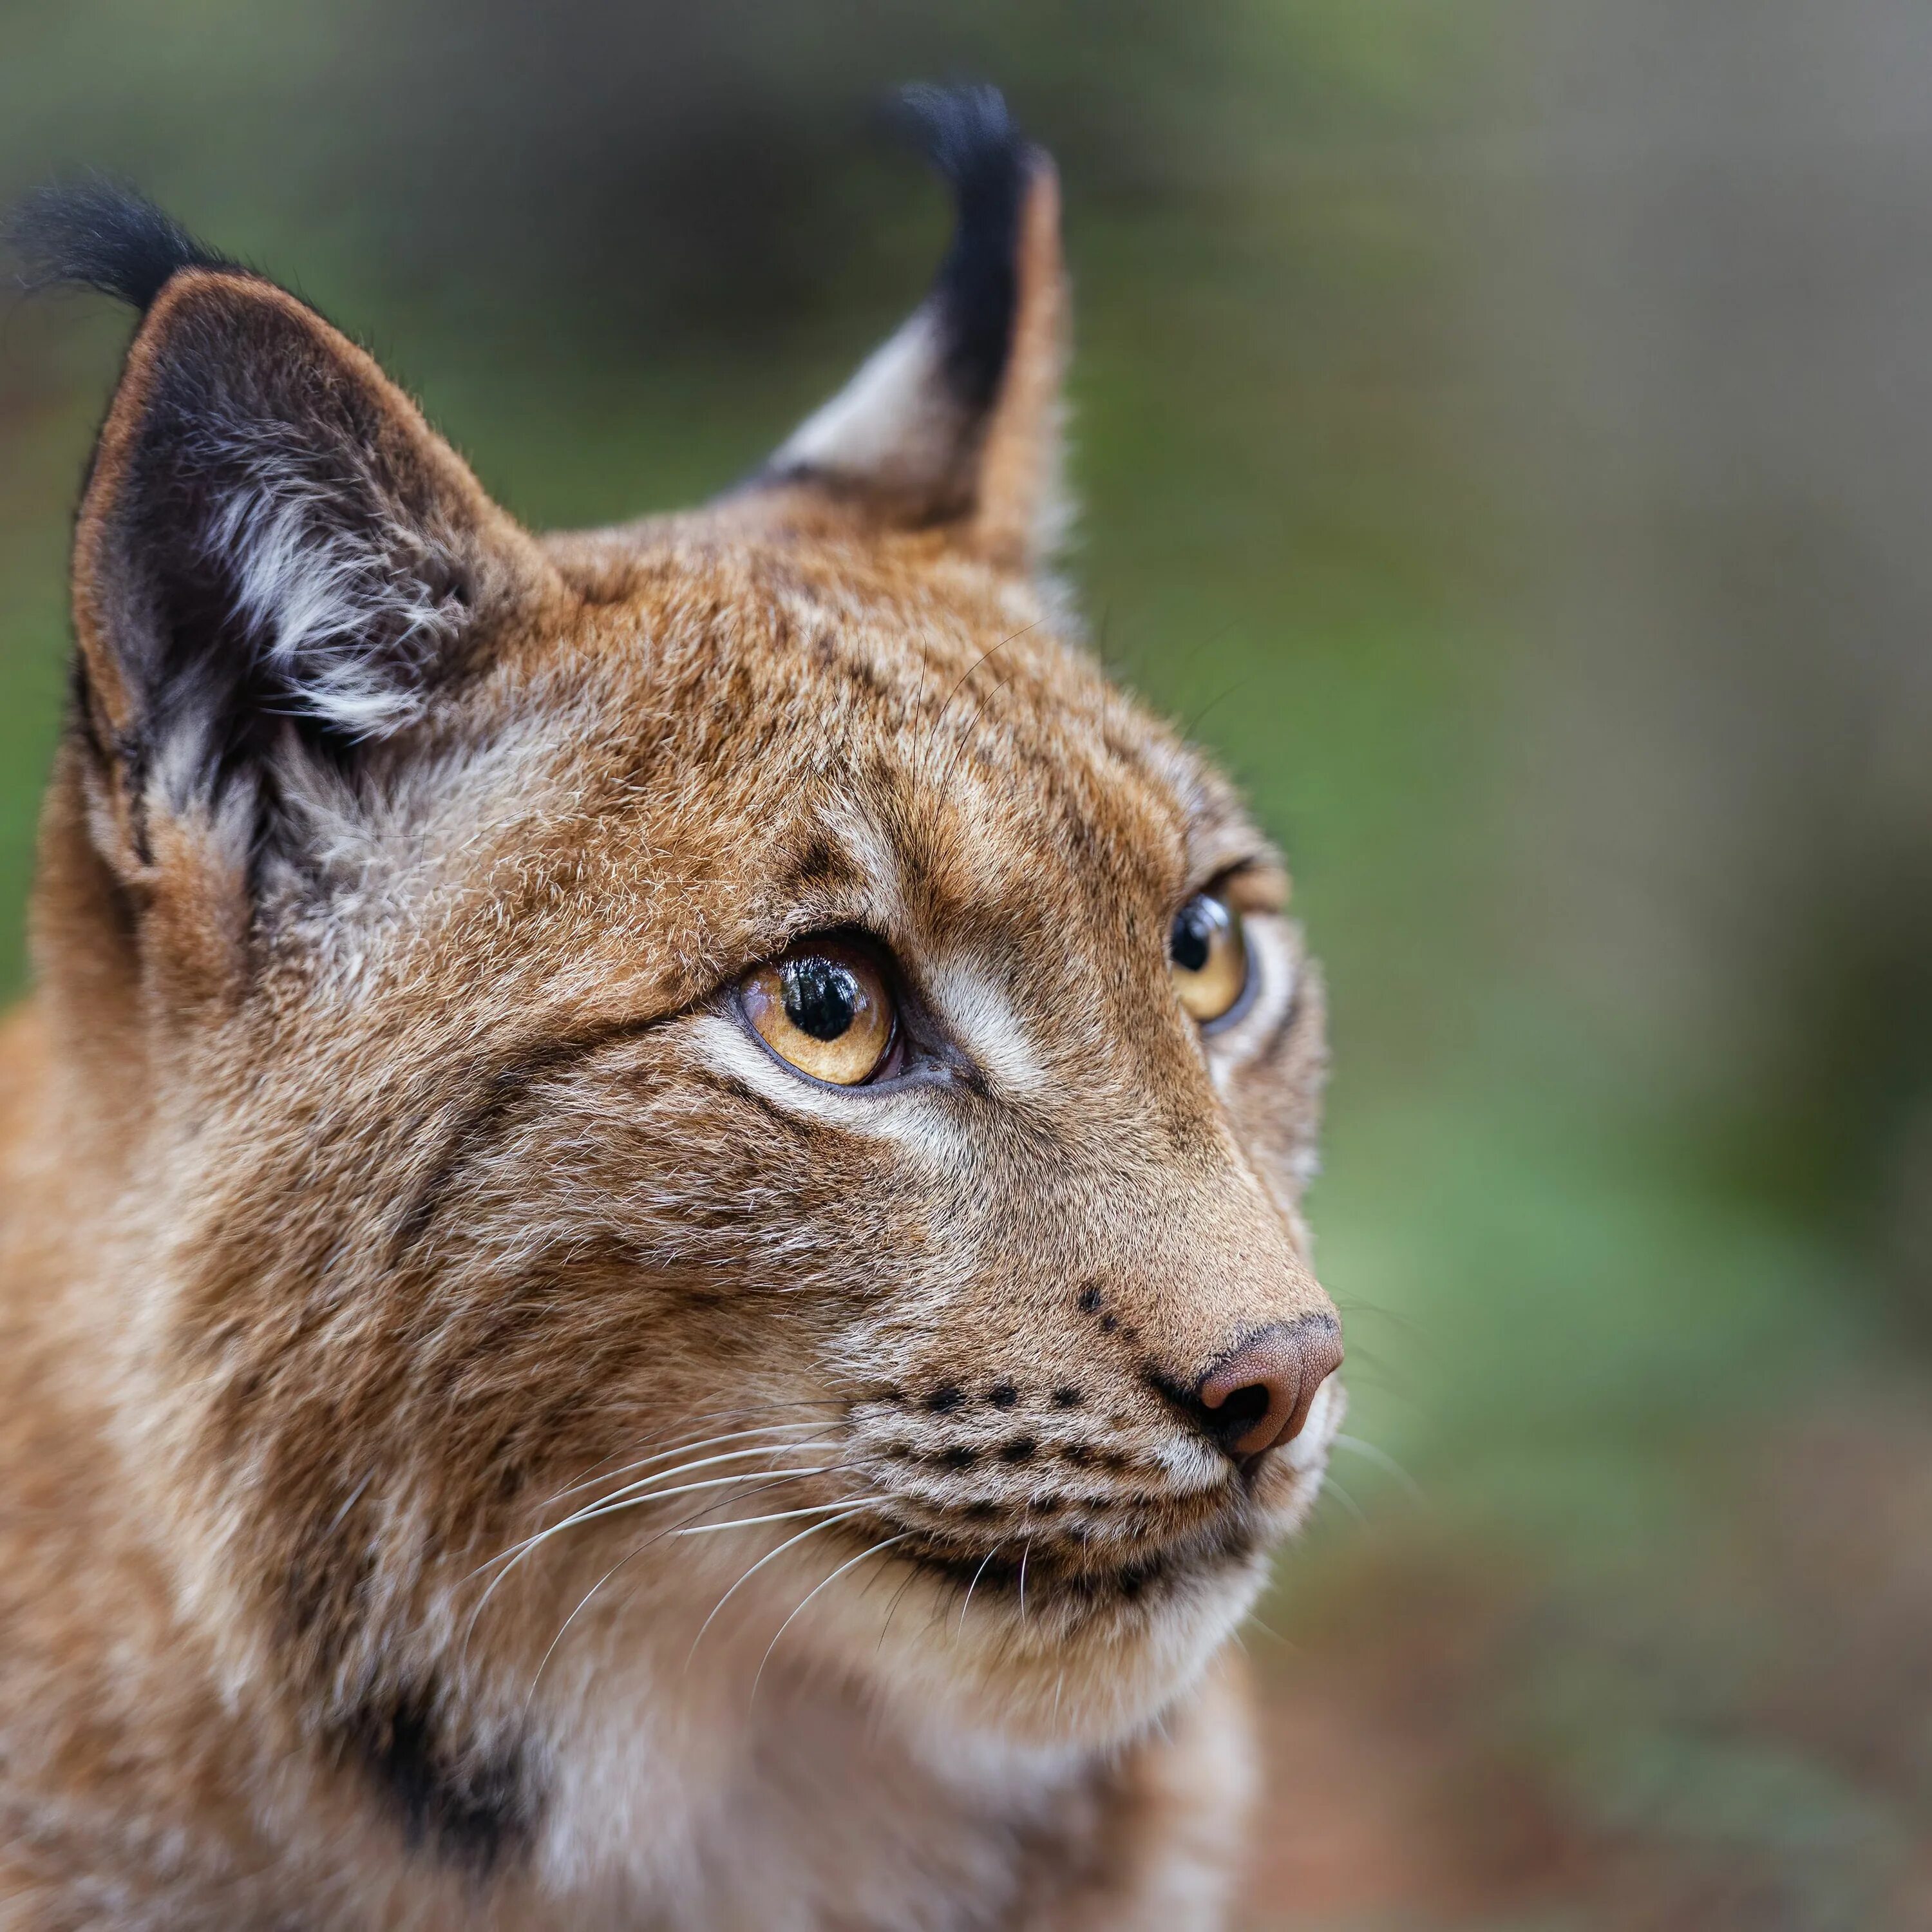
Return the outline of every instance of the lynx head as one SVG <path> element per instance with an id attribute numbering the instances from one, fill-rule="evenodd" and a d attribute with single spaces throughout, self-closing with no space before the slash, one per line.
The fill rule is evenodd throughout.
<path id="1" fill-rule="evenodd" d="M 387 1780 L 417 1829 L 488 1844 L 537 1833 L 590 1739 L 679 1723 L 832 1682 L 886 1720 L 1053 1743 L 1114 1739 L 1158 1717 L 1244 1613 L 1276 1538 L 1309 1504 L 1340 1410 L 1336 1318 L 1310 1272 L 1298 1202 L 1312 1161 L 1324 1019 L 1277 861 L 1211 767 L 1102 678 L 1042 571 L 1057 526 L 1064 290 L 1054 170 L 988 92 L 917 98 L 958 225 L 934 290 L 905 324 L 754 477 L 699 512 L 544 538 L 514 524 L 363 351 L 272 283 L 210 254 L 137 199 L 91 188 L 36 203 L 21 232 L 51 274 L 111 288 L 144 310 L 92 468 L 75 544 L 75 698 L 46 817 L 35 940 L 79 1159 L 100 1179 L 90 1322 L 110 1341 L 129 1480 L 234 1695 L 272 1701 L 348 1780 Z"/>

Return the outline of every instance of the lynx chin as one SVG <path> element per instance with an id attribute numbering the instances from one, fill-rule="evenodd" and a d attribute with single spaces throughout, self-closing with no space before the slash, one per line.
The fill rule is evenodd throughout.
<path id="1" fill-rule="evenodd" d="M 1340 1331 L 1300 1221 L 1324 1060 L 1322 1001 L 1275 856 L 1202 757 L 1105 681 L 1053 577 L 1066 306 L 1054 169 L 988 89 L 906 97 L 957 204 L 957 231 L 932 291 L 895 335 L 748 481 L 698 511 L 542 537 L 513 522 L 364 352 L 290 293 L 206 248 L 138 196 L 93 182 L 29 202 L 13 232 L 35 279 L 92 284 L 140 311 L 87 479 L 74 544 L 72 699 L 45 806 L 32 926 L 37 990 L 0 1027 L 0 1925 L 10 1932 L 631 1927 L 679 1932 L 1181 1932 L 1220 1924 L 1253 1774 L 1249 1713 L 1229 1640 L 1318 1486 L 1341 1409 Z"/>

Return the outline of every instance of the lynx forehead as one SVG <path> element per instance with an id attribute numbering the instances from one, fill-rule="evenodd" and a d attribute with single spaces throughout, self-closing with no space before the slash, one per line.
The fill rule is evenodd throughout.
<path id="1" fill-rule="evenodd" d="M 1120 1928 L 1216 1924 L 1248 1773 L 1244 1717 L 1222 1648 L 1314 1493 L 1340 1412 L 1339 1330 L 1300 1222 L 1324 1057 L 1320 983 L 1285 914 L 1286 876 L 1217 774 L 1102 677 L 1048 568 L 1060 529 L 1059 387 L 1066 315 L 1053 169 L 987 90 L 910 96 L 959 216 L 937 284 L 904 326 L 745 485 L 692 514 L 540 539 L 514 525 L 365 354 L 297 300 L 120 192 L 62 190 L 28 206 L 17 236 L 46 274 L 107 288 L 142 309 L 76 530 L 74 698 L 44 818 L 32 1000 L 8 1024 L 0 1144 L 0 1924 Z"/>

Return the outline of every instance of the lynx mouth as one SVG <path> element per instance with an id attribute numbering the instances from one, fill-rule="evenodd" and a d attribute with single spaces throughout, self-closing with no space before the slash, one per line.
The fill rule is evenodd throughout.
<path id="1" fill-rule="evenodd" d="M 876 1535 L 890 1538 L 892 1558 L 980 1600 L 1010 1600 L 1017 1609 L 1058 1604 L 1070 1611 L 1096 1612 L 1139 1606 L 1246 1567 L 1294 1529 L 1316 1496 L 1346 1398 L 1331 1382 L 1318 1394 L 1308 1426 L 1298 1438 L 1207 1486 L 1164 1492 L 1150 1487 L 1095 1489 L 1093 1493 L 1054 1486 L 1041 1493 L 960 1502 L 922 1485 L 910 1492 L 886 1478 L 890 1502 L 878 1514 Z"/>
<path id="2" fill-rule="evenodd" d="M 1125 1553 L 1102 1552 L 1089 1544 L 1020 1533 L 976 1549 L 943 1533 L 913 1532 L 896 1552 L 904 1561 L 980 1599 L 1007 1599 L 1020 1608 L 1054 1604 L 1088 1611 L 1142 1604 L 1176 1587 L 1247 1562 L 1268 1540 L 1262 1527 L 1244 1516 L 1229 1517 L 1210 1528 L 1198 1528 L 1174 1542 Z"/>

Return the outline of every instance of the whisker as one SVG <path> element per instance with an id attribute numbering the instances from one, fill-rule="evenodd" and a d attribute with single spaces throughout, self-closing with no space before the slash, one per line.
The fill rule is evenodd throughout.
<path id="1" fill-rule="evenodd" d="M 764 1435 L 776 1434 L 785 1431 L 820 1428 L 824 1426 L 824 1418 L 814 1418 L 793 1422 L 766 1424 L 708 1438 L 700 1436 L 686 1439 L 656 1454 L 643 1457 L 614 1469 L 596 1473 L 556 1492 L 546 1499 L 545 1507 L 602 1481 L 616 1478 L 682 1454 Z M 715 1420 L 736 1419 L 729 1413 L 710 1419 Z M 755 1408 L 736 1412 L 740 1415 L 763 1412 Z M 774 1404 L 766 1408 L 798 1406 L 794 1404 Z"/>
<path id="2" fill-rule="evenodd" d="M 670 1533 L 677 1537 L 695 1536 L 793 1520 L 838 1508 L 844 1504 L 857 1501 L 878 1503 L 889 1500 L 883 1496 L 861 1498 L 843 1498 L 839 1502 L 770 1514 L 764 1516 L 676 1530 Z"/>
<path id="3" fill-rule="evenodd" d="M 1358 1524 L 1366 1527 L 1368 1518 L 1360 1505 L 1345 1487 L 1330 1474 L 1324 1483 L 1322 1496 L 1334 1495 L 1346 1507 Z"/>
<path id="4" fill-rule="evenodd" d="M 640 1493 L 625 1493 L 587 1505 L 514 1547 L 514 1562 L 520 1562 L 545 1542 L 571 1528 L 607 1516 L 680 1496 L 743 1482 L 761 1480 L 772 1475 L 770 1470 L 761 1468 L 728 1474 L 662 1488 L 646 1490 Z M 803 1466 L 784 1471 L 781 1478 L 826 1473 L 838 1465 Z M 666 1472 L 668 1476 L 682 1475 L 683 1470 Z"/>
<path id="5" fill-rule="evenodd" d="M 655 1485 L 683 1477 L 700 1469 L 753 1456 L 794 1453 L 828 1446 L 831 1438 L 821 1436 L 798 1443 L 772 1443 L 730 1451 L 681 1464 L 670 1470 L 662 1470 L 608 1492 L 584 1508 L 595 1513 L 637 1493 L 650 1491 Z M 582 1520 L 582 1510 L 566 1521 Z"/>
<path id="6" fill-rule="evenodd" d="M 1399 1480 L 1413 1502 L 1420 1506 L 1426 1504 L 1427 1499 L 1420 1484 L 1398 1461 L 1376 1444 L 1358 1437 L 1339 1432 L 1330 1439 L 1336 1447 L 1346 1448 L 1387 1472 Z"/>
<path id="7" fill-rule="evenodd" d="M 674 1496 L 752 1482 L 776 1488 L 801 1477 L 842 1472 L 853 1466 L 834 1463 L 787 1468 L 774 1477 L 770 1470 L 746 1471 L 631 1497 L 626 1501 L 587 1507 L 504 1553 L 510 1558 L 488 1585 L 477 1604 L 466 1627 L 463 1646 L 465 1650 L 483 1611 L 502 1584 L 542 1545 L 565 1531 L 602 1516 L 668 1500 Z"/>
<path id="8" fill-rule="evenodd" d="M 943 793 L 961 758 L 970 746 L 970 728 L 962 730 L 934 788 Z M 973 697 L 975 717 L 983 721 L 986 699 L 1004 690 L 1017 674 L 1018 666 L 1004 674 L 983 697 L 975 693 Z"/>
<path id="9" fill-rule="evenodd" d="M 992 1546 L 970 1580 L 963 1600 L 958 1624 L 956 1629 L 956 1638 L 962 1635 L 966 1613 L 977 1582 L 1004 1544 L 1003 1540 Z"/>
<path id="10" fill-rule="evenodd" d="M 558 1630 L 539 1662 L 526 1695 L 523 1708 L 526 1719 L 543 1673 L 556 1650 L 579 1615 L 608 1582 L 646 1546 L 641 1545 L 628 1553 L 602 1575 L 582 1597 Z"/>
<path id="11" fill-rule="evenodd" d="M 682 1443 L 658 1455 L 644 1459 L 559 1493 L 559 1498 L 628 1474 L 632 1469 L 645 1468 L 734 1441 L 803 1428 L 824 1430 L 824 1424 L 816 1419 L 808 1423 L 776 1425 Z M 768 1452 L 780 1452 L 825 1438 L 806 1437 L 802 1444 L 794 1442 L 755 1443 L 749 1448 L 730 1451 L 711 1458 L 685 1462 L 670 1469 L 659 1469 L 606 1490 L 586 1508 L 611 1500 L 636 1490 L 674 1478 L 712 1462 Z"/>
<path id="12" fill-rule="evenodd" d="M 568 1528 L 628 1503 L 623 1500 L 644 1501 L 659 1496 L 680 1493 L 679 1490 L 656 1488 L 657 1485 L 672 1482 L 698 1469 L 754 1456 L 797 1453 L 828 1445 L 822 1437 L 799 1443 L 769 1444 L 690 1462 L 617 1488 L 586 1504 L 551 1526 L 501 1551 L 470 1574 L 473 1576 L 507 1558 L 512 1558 Z M 763 1471 L 745 1472 L 747 1475 L 762 1475 Z"/>
<path id="13" fill-rule="evenodd" d="M 844 1515 L 812 1526 L 781 1544 L 754 1563 L 722 1596 L 705 1620 L 694 1638 L 686 1663 L 686 1672 L 705 1634 L 732 1596 L 766 1564 L 811 1535 L 862 1514 L 865 1509 L 874 1506 L 869 1500 Z"/>
<path id="14" fill-rule="evenodd" d="M 625 1463 L 612 1470 L 609 1466 L 629 1450 L 667 1442 L 677 1427 L 695 1423 L 707 1426 L 782 1409 L 808 1406 L 801 1402 L 756 1405 L 740 1409 L 717 1412 L 704 1416 L 682 1418 L 680 1423 L 646 1433 L 633 1443 L 611 1450 L 590 1466 L 586 1474 L 545 1498 L 539 1507 L 545 1508 L 610 1475 L 620 1476 L 640 1463 Z M 688 1448 L 706 1446 L 708 1441 L 701 1433 L 670 1443 L 664 1453 L 668 1455 Z M 814 1426 L 818 1418 L 795 1426 Z"/>
<path id="15" fill-rule="evenodd" d="M 1042 620 L 1037 619 L 1000 640 L 995 645 L 978 657 L 952 686 L 932 726 L 927 742 L 932 746 L 938 744 L 939 731 L 954 700 L 976 672 L 999 652 L 1039 626 Z"/>
<path id="16" fill-rule="evenodd" d="M 1250 1610 L 1246 1621 L 1276 1642 L 1292 1651 L 1298 1650 L 1299 1647 L 1274 1629 L 1253 1612 Z"/>
<path id="17" fill-rule="evenodd" d="M 902 1599 L 916 1578 L 917 1571 L 909 1567 L 904 1579 L 890 1601 L 875 1645 L 875 1657 L 882 1652 L 884 1642 Z"/>
<path id="18" fill-rule="evenodd" d="M 1187 718 L 1180 734 L 1187 740 L 1192 742 L 1200 727 L 1207 717 L 1228 698 L 1252 686 L 1256 680 L 1256 674 L 1251 674 L 1225 687 Z M 1240 620 L 1233 620 L 1224 625 L 1197 648 L 1196 662 L 1238 628 Z"/>
<path id="19" fill-rule="evenodd" d="M 1407 1364 L 1394 1363 L 1386 1355 L 1366 1346 L 1358 1336 L 1351 1336 L 1348 1346 L 1347 1382 L 1351 1388 L 1376 1388 L 1412 1405 L 1422 1406 L 1428 1399 L 1418 1392 L 1419 1386 L 1414 1370 Z"/>
<path id="20" fill-rule="evenodd" d="M 1001 650 L 1038 627 L 1042 620 L 1037 619 L 1003 639 L 977 658 L 954 686 L 932 727 L 927 742 L 934 746 L 938 743 L 940 730 L 954 700 L 983 665 Z M 934 784 L 935 791 L 944 792 L 970 740 L 970 727 L 963 726 Z M 1005 674 L 994 686 L 995 691 L 1004 688 L 1016 673 L 1017 667 Z M 976 716 L 984 717 L 984 700 L 976 695 L 974 700 Z"/>
<path id="21" fill-rule="evenodd" d="M 782 1623 L 766 1649 L 754 1678 L 750 1698 L 754 1702 L 764 1669 L 784 1633 L 818 1594 L 858 1564 L 910 1538 L 916 1532 L 908 1531 L 877 1544 L 842 1564 L 810 1592 Z"/>
<path id="22" fill-rule="evenodd" d="M 629 1552 L 596 1582 L 580 1600 L 560 1628 L 539 1663 L 525 1700 L 524 1708 L 526 1714 L 546 1666 L 577 1618 L 614 1576 L 664 1536 L 690 1533 L 681 1526 L 650 1539 Z M 862 1507 L 868 1507 L 883 1498 L 848 1498 L 846 1502 L 860 1501 Z M 724 1525 L 715 1527 L 735 1527 L 740 1525 Z M 833 1504 L 826 1506 L 836 1508 L 841 1505 Z M 701 1509 L 695 1514 L 702 1514 L 705 1511 Z"/>

